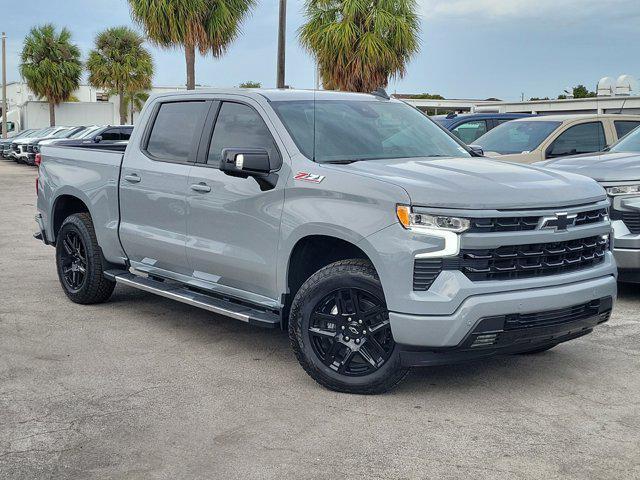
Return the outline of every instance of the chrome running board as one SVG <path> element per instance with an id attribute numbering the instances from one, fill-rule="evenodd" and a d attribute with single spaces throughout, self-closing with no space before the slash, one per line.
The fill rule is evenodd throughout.
<path id="1" fill-rule="evenodd" d="M 105 271 L 106 277 L 120 284 L 125 285 L 145 291 L 221 315 L 232 318 L 254 325 L 270 328 L 280 327 L 280 317 L 275 313 L 254 308 L 225 298 L 221 298 L 191 290 L 180 283 L 167 280 L 157 280 L 153 278 L 138 276 L 128 272 L 119 270 Z"/>

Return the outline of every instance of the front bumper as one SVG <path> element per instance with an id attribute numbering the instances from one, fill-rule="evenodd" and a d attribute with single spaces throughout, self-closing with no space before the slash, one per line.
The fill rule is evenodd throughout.
<path id="1" fill-rule="evenodd" d="M 620 281 L 627 282 L 640 283 L 640 234 L 635 234 L 629 231 L 629 230 L 622 220 L 614 220 L 612 223 L 614 232 L 613 239 L 613 251 L 618 268 Z"/>
<path id="2" fill-rule="evenodd" d="M 617 291 L 616 277 L 612 274 L 590 280 L 556 286 L 517 291 L 469 296 L 452 315 L 420 315 L 391 312 L 389 314 L 392 332 L 396 343 L 409 346 L 420 347 L 442 348 L 459 346 L 484 318 L 500 315 L 508 315 L 520 313 L 539 312 L 544 305 L 544 310 L 554 310 L 581 304 L 605 297 L 615 298 Z"/>
<path id="3" fill-rule="evenodd" d="M 613 297 L 604 297 L 589 303 L 589 307 L 582 310 L 578 307 L 557 311 L 555 319 L 552 311 L 541 312 L 539 316 L 548 322 L 544 325 L 530 325 L 519 328 L 510 328 L 505 316 L 494 316 L 483 319 L 457 346 L 450 348 L 422 348 L 403 345 L 399 345 L 401 362 L 405 367 L 444 365 L 489 358 L 494 356 L 521 353 L 553 346 L 574 339 L 592 332 L 594 327 L 609 320 L 613 301 Z"/>

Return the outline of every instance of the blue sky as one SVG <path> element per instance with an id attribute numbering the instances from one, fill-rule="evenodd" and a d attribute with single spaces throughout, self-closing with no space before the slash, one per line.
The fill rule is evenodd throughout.
<path id="1" fill-rule="evenodd" d="M 617 76 L 624 73 L 640 78 L 640 0 L 418 0 L 422 21 L 421 52 L 410 64 L 405 79 L 390 82 L 389 90 L 401 93 L 439 93 L 448 98 L 481 98 L 496 97 L 507 100 L 518 100 L 523 92 L 526 97 L 556 96 L 569 86 L 582 83 L 593 89 L 598 79 L 604 76 Z M 90 49 L 96 33 L 107 26 L 131 24 L 127 0 L 24 0 L 20 2 L 0 0 L 0 17 L 8 35 L 8 80 L 18 80 L 17 68 L 21 43 L 30 26 L 48 22 L 68 27 L 85 54 Z M 261 81 L 266 88 L 275 84 L 276 29 L 278 0 L 259 0 L 259 6 L 243 25 L 243 33 L 222 59 L 197 58 L 196 77 L 198 83 L 219 87 L 233 86 L 247 80 Z M 287 83 L 298 88 L 313 88 L 314 68 L 312 60 L 297 44 L 296 31 L 303 21 L 303 0 L 289 0 L 288 16 Z M 177 85 L 185 82 L 183 53 L 179 50 L 165 51 L 153 48 L 157 85 Z"/>

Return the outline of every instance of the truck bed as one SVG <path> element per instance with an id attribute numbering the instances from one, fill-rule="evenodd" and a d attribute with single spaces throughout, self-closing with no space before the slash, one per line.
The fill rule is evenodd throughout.
<path id="1" fill-rule="evenodd" d="M 42 159 L 39 172 L 40 193 L 38 199 L 38 209 L 45 218 L 47 238 L 54 239 L 54 213 L 60 199 L 67 195 L 73 196 L 82 200 L 91 212 L 98 241 L 106 258 L 119 259 L 124 257 L 118 238 L 119 210 L 118 195 L 118 184 L 123 153 L 96 149 L 53 146 L 44 146 L 41 153 Z"/>

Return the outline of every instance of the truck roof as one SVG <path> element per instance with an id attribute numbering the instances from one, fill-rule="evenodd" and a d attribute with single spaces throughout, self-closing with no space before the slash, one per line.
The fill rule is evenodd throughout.
<path id="1" fill-rule="evenodd" d="M 324 90 L 284 89 L 258 89 L 236 88 L 230 88 L 226 89 L 200 89 L 189 91 L 184 91 L 164 93 L 154 96 L 159 97 L 202 94 L 229 94 L 242 95 L 255 98 L 262 97 L 269 101 L 286 101 L 315 100 L 340 100 L 363 101 L 379 100 L 390 101 L 380 96 L 366 93 L 341 92 Z"/>
<path id="2" fill-rule="evenodd" d="M 607 119 L 630 120 L 640 120 L 640 115 L 618 114 L 612 113 L 614 114 L 568 114 L 546 115 L 525 118 L 513 120 L 515 122 L 520 122 L 524 121 L 533 122 L 555 121 L 560 122 L 589 119 Z"/>

